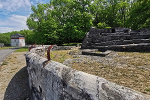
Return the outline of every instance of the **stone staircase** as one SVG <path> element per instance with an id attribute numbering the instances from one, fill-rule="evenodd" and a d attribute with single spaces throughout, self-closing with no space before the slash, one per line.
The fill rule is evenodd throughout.
<path id="1" fill-rule="evenodd" d="M 143 29 L 139 30 L 131 31 L 131 29 L 125 28 L 117 28 L 103 29 L 99 29 L 91 28 L 89 32 L 86 35 L 82 43 L 81 48 L 84 49 L 99 49 L 99 51 L 113 50 L 118 51 L 134 51 L 139 52 L 150 51 L 150 39 L 149 41 L 150 35 L 150 31 L 147 29 Z"/>

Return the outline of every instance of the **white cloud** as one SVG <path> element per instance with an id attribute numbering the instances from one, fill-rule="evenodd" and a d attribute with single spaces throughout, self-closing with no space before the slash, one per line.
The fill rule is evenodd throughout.
<path id="1" fill-rule="evenodd" d="M 11 31 L 15 31 L 15 29 L 14 28 L 6 27 L 0 27 L 0 33 L 11 32 Z"/>
<path id="2" fill-rule="evenodd" d="M 50 0 L 33 0 L 34 2 L 35 4 L 40 3 L 42 3 L 43 4 L 48 2 L 49 4 Z M 31 3 L 32 5 L 33 3 L 33 2 Z"/>
<path id="3" fill-rule="evenodd" d="M 29 7 L 30 5 L 31 7 L 31 3 L 30 0 L 25 0 L 25 5 Z"/>
<path id="4" fill-rule="evenodd" d="M 1 0 L 0 1 L 0 9 L 4 8 L 3 7 L 2 3 L 1 5 Z"/>
<path id="5" fill-rule="evenodd" d="M 0 9 L 4 7 L 2 6 L 4 5 L 0 4 Z"/>
<path id="6" fill-rule="evenodd" d="M 31 4 L 30 0 L 4 0 L 6 1 L 1 1 L 0 4 L 1 2 L 0 7 L 3 7 L 3 10 L 6 10 L 12 12 L 17 10 L 21 8 L 28 9 L 30 9 L 31 5 Z"/>
<path id="7" fill-rule="evenodd" d="M 16 24 L 20 23 L 21 24 L 25 24 L 27 19 L 27 17 L 26 16 L 16 15 L 12 15 L 12 16 L 8 18 L 8 19 Z"/>
<path id="8" fill-rule="evenodd" d="M 13 31 L 17 31 L 25 29 L 29 29 L 28 28 L 26 24 L 27 16 L 15 15 L 11 15 L 13 16 L 9 17 L 5 20 L 0 20 L 0 33 L 10 32 Z"/>
<path id="9" fill-rule="evenodd" d="M 26 24 L 26 21 L 28 16 L 23 16 L 20 14 L 28 15 L 26 14 L 30 15 L 32 13 L 31 9 L 31 5 L 36 5 L 38 3 L 45 3 L 50 1 L 48 0 L 0 0 L 0 16 L 2 15 L 2 17 L 0 18 L 4 18 L 4 19 L 0 19 L 0 33 L 10 32 L 13 31 L 17 31 L 25 29 L 29 29 L 28 28 Z M 8 17 L 5 17 L 6 16 Z"/>

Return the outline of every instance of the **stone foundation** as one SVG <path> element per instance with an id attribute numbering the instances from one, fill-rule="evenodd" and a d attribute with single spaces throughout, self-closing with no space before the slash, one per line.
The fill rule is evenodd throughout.
<path id="1" fill-rule="evenodd" d="M 25 55 L 26 57 L 27 68 L 29 76 L 29 84 L 31 92 L 31 96 L 30 99 L 33 100 L 150 100 L 150 96 L 136 91 L 126 87 L 118 85 L 103 78 L 85 73 L 71 68 L 64 65 L 60 63 L 53 61 L 49 61 L 48 62 L 46 58 L 44 58 L 45 48 L 43 47 L 37 47 L 32 49 Z"/>
<path id="2" fill-rule="evenodd" d="M 122 28 L 100 29 L 91 28 L 89 32 L 86 35 L 82 43 L 81 48 L 84 49 L 99 49 L 101 51 L 109 50 L 126 51 L 126 50 L 129 51 L 131 50 L 132 51 L 150 51 L 150 39 L 149 41 L 150 35 L 150 31 L 147 29 L 143 29 L 134 31 L 130 31 L 132 30 L 126 28 Z M 128 49 L 124 49 L 121 47 L 124 47 Z"/>
<path id="3" fill-rule="evenodd" d="M 1 48 L 4 47 L 4 43 L 0 43 L 0 46 Z"/>

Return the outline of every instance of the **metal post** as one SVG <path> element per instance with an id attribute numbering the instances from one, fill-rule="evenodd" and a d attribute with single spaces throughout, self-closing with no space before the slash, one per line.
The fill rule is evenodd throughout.
<path id="1" fill-rule="evenodd" d="M 29 47 L 29 51 L 34 47 L 35 49 L 36 44 L 33 45 Z"/>
<path id="2" fill-rule="evenodd" d="M 47 54 L 47 58 L 49 62 L 51 60 L 50 55 L 50 49 L 55 45 L 52 45 L 48 47 Z"/>

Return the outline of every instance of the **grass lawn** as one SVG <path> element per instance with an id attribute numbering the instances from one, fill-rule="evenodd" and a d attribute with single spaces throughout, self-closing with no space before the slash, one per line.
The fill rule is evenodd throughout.
<path id="1" fill-rule="evenodd" d="M 4 47 L 0 48 L 0 50 L 12 48 L 15 48 L 13 47 Z"/>
<path id="2" fill-rule="evenodd" d="M 107 62 L 109 63 L 108 64 L 98 63 L 99 62 L 85 61 L 80 63 L 76 62 L 73 62 L 72 64 L 72 68 L 77 70 L 81 71 L 98 76 L 102 77 L 112 82 L 114 82 L 120 85 L 122 85 L 133 89 L 150 95 L 150 57 L 150 53 L 129 52 L 117 52 L 117 56 L 115 58 L 114 56 L 111 62 L 111 60 L 108 62 L 108 59 L 104 60 L 104 62 Z M 62 63 L 66 60 L 64 59 L 69 59 L 69 58 L 73 59 L 73 56 L 68 54 L 69 51 L 73 51 L 71 50 L 61 50 L 59 51 L 51 51 L 51 55 L 50 55 L 53 61 L 56 61 Z M 116 61 L 117 65 L 121 64 L 120 65 L 120 67 L 114 66 Z M 114 65 L 113 63 L 114 61 Z"/>
<path id="3" fill-rule="evenodd" d="M 67 53 L 72 50 L 61 50 L 59 51 L 50 51 L 50 56 L 52 60 L 58 62 L 62 63 L 66 60 L 64 59 L 68 59 L 71 58 L 72 60 L 73 57 Z"/>
<path id="4" fill-rule="evenodd" d="M 27 52 L 28 51 L 28 47 L 23 47 L 21 48 L 20 48 L 14 52 Z"/>
<path id="5" fill-rule="evenodd" d="M 64 46 L 76 46 L 78 44 L 83 44 L 81 43 L 70 43 L 68 44 L 61 44 Z"/>

